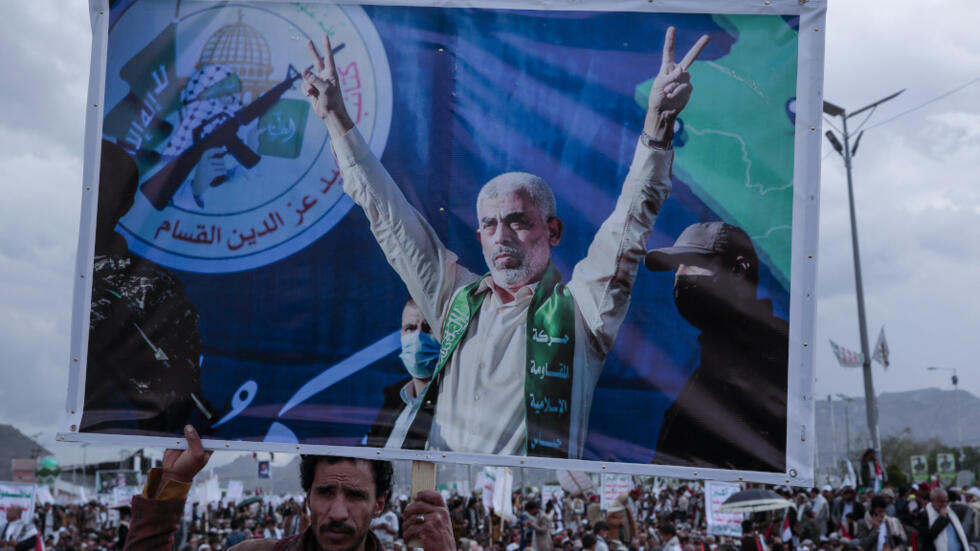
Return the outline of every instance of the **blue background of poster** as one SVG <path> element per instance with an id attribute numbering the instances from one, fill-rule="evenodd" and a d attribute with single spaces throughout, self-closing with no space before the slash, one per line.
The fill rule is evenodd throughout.
<path id="1" fill-rule="evenodd" d="M 392 75 L 394 102 L 391 129 L 382 163 L 464 266 L 481 273 L 486 269 L 475 235 L 475 199 L 480 185 L 501 172 L 517 170 L 538 174 L 553 185 L 565 230 L 561 244 L 553 250 L 553 261 L 566 278 L 584 255 L 600 222 L 611 212 L 640 134 L 645 110 L 633 99 L 637 86 L 657 73 L 664 29 L 677 26 L 677 52 L 686 52 L 703 32 L 713 38 L 698 61 L 711 61 L 725 56 L 739 37 L 710 16 L 646 14 L 506 11 L 363 6 L 384 42 Z M 307 444 L 359 445 L 382 403 L 381 389 L 406 378 L 396 351 L 308 399 L 278 418 L 279 410 L 308 380 L 397 330 L 407 292 L 372 238 L 362 211 L 354 207 L 326 236 L 284 260 L 257 269 L 225 274 L 177 273 L 201 316 L 203 396 L 222 411 L 231 409 L 237 392 L 247 380 L 258 383 L 252 401 L 233 418 L 211 432 L 222 439 L 262 440 L 277 421 Z M 632 306 L 596 388 L 584 459 L 649 463 L 663 414 L 699 360 L 697 331 L 679 316 L 671 298 L 673 274 L 641 270 L 634 286 Z M 718 220 L 720 215 L 700 199 L 675 170 L 674 188 L 657 221 L 648 247 L 667 246 L 691 222 Z M 789 293 L 762 264 L 759 297 L 773 299 L 776 316 L 788 319 Z M 713 93 L 695 84 L 695 96 Z"/>

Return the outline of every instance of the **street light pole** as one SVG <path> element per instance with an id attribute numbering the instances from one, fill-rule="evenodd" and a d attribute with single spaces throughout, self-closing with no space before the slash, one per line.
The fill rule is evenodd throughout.
<path id="1" fill-rule="evenodd" d="M 863 358 L 863 368 L 867 421 L 872 441 L 872 446 L 876 451 L 878 459 L 883 462 L 878 429 L 878 414 L 871 369 L 871 357 L 868 341 L 861 269 L 852 181 L 852 157 L 856 152 L 857 146 L 863 133 L 857 136 L 854 149 L 851 150 L 847 119 L 868 110 L 892 99 L 905 91 L 903 90 L 879 100 L 848 114 L 845 109 L 825 101 L 822 110 L 830 116 L 839 116 L 842 122 L 843 145 L 838 141 L 832 131 L 828 130 L 826 136 L 837 152 L 842 155 L 846 169 L 855 278 L 860 339 Z"/>
<path id="2" fill-rule="evenodd" d="M 834 469 L 836 470 L 839 466 L 839 459 L 836 438 L 836 427 L 834 415 L 833 403 L 832 396 L 828 394 L 827 398 L 830 417 L 831 431 L 832 453 Z"/>
<path id="3" fill-rule="evenodd" d="M 850 426 L 849 419 L 849 404 L 853 399 L 842 394 L 838 393 L 837 396 L 841 398 L 845 404 L 845 427 L 846 447 L 846 451 L 847 457 L 849 460 L 851 455 L 850 444 L 850 435 L 849 430 Z"/>

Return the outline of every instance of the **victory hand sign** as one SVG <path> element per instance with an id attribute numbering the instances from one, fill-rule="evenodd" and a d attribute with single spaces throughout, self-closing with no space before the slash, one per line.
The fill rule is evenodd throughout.
<path id="1" fill-rule="evenodd" d="M 321 56 L 312 40 L 308 41 L 307 46 L 313 62 L 313 70 L 308 69 L 303 72 L 303 91 L 308 98 L 315 113 L 324 120 L 331 137 L 339 137 L 355 126 L 345 107 L 342 92 L 329 37 L 325 36 L 325 47 L 326 57 Z"/>
<path id="2" fill-rule="evenodd" d="M 653 82 L 648 101 L 648 110 L 644 124 L 644 132 L 654 143 L 668 145 L 673 136 L 673 126 L 677 116 L 687 104 L 693 90 L 687 70 L 693 63 L 710 40 L 709 35 L 702 35 L 679 63 L 675 63 L 675 54 L 674 49 L 676 29 L 669 26 L 665 35 L 661 67 Z"/>

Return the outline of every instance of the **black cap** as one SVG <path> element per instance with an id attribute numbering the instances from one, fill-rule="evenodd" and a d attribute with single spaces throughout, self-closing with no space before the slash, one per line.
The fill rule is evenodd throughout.
<path id="1" fill-rule="evenodd" d="M 645 266 L 652 271 L 660 271 L 675 270 L 679 264 L 695 264 L 704 257 L 716 255 L 723 255 L 731 257 L 744 256 L 750 260 L 753 266 L 758 265 L 758 259 L 750 238 L 741 228 L 719 221 L 693 224 L 684 229 L 673 246 L 648 251 L 645 258 Z"/>

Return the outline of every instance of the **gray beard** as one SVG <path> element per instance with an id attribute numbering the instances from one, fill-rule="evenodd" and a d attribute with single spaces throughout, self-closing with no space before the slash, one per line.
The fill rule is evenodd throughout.
<path id="1" fill-rule="evenodd" d="M 493 278 L 494 283 L 503 287 L 512 287 L 519 282 L 529 282 L 530 271 L 528 266 L 525 264 L 519 267 L 500 269 L 491 267 L 490 271 Z"/>

